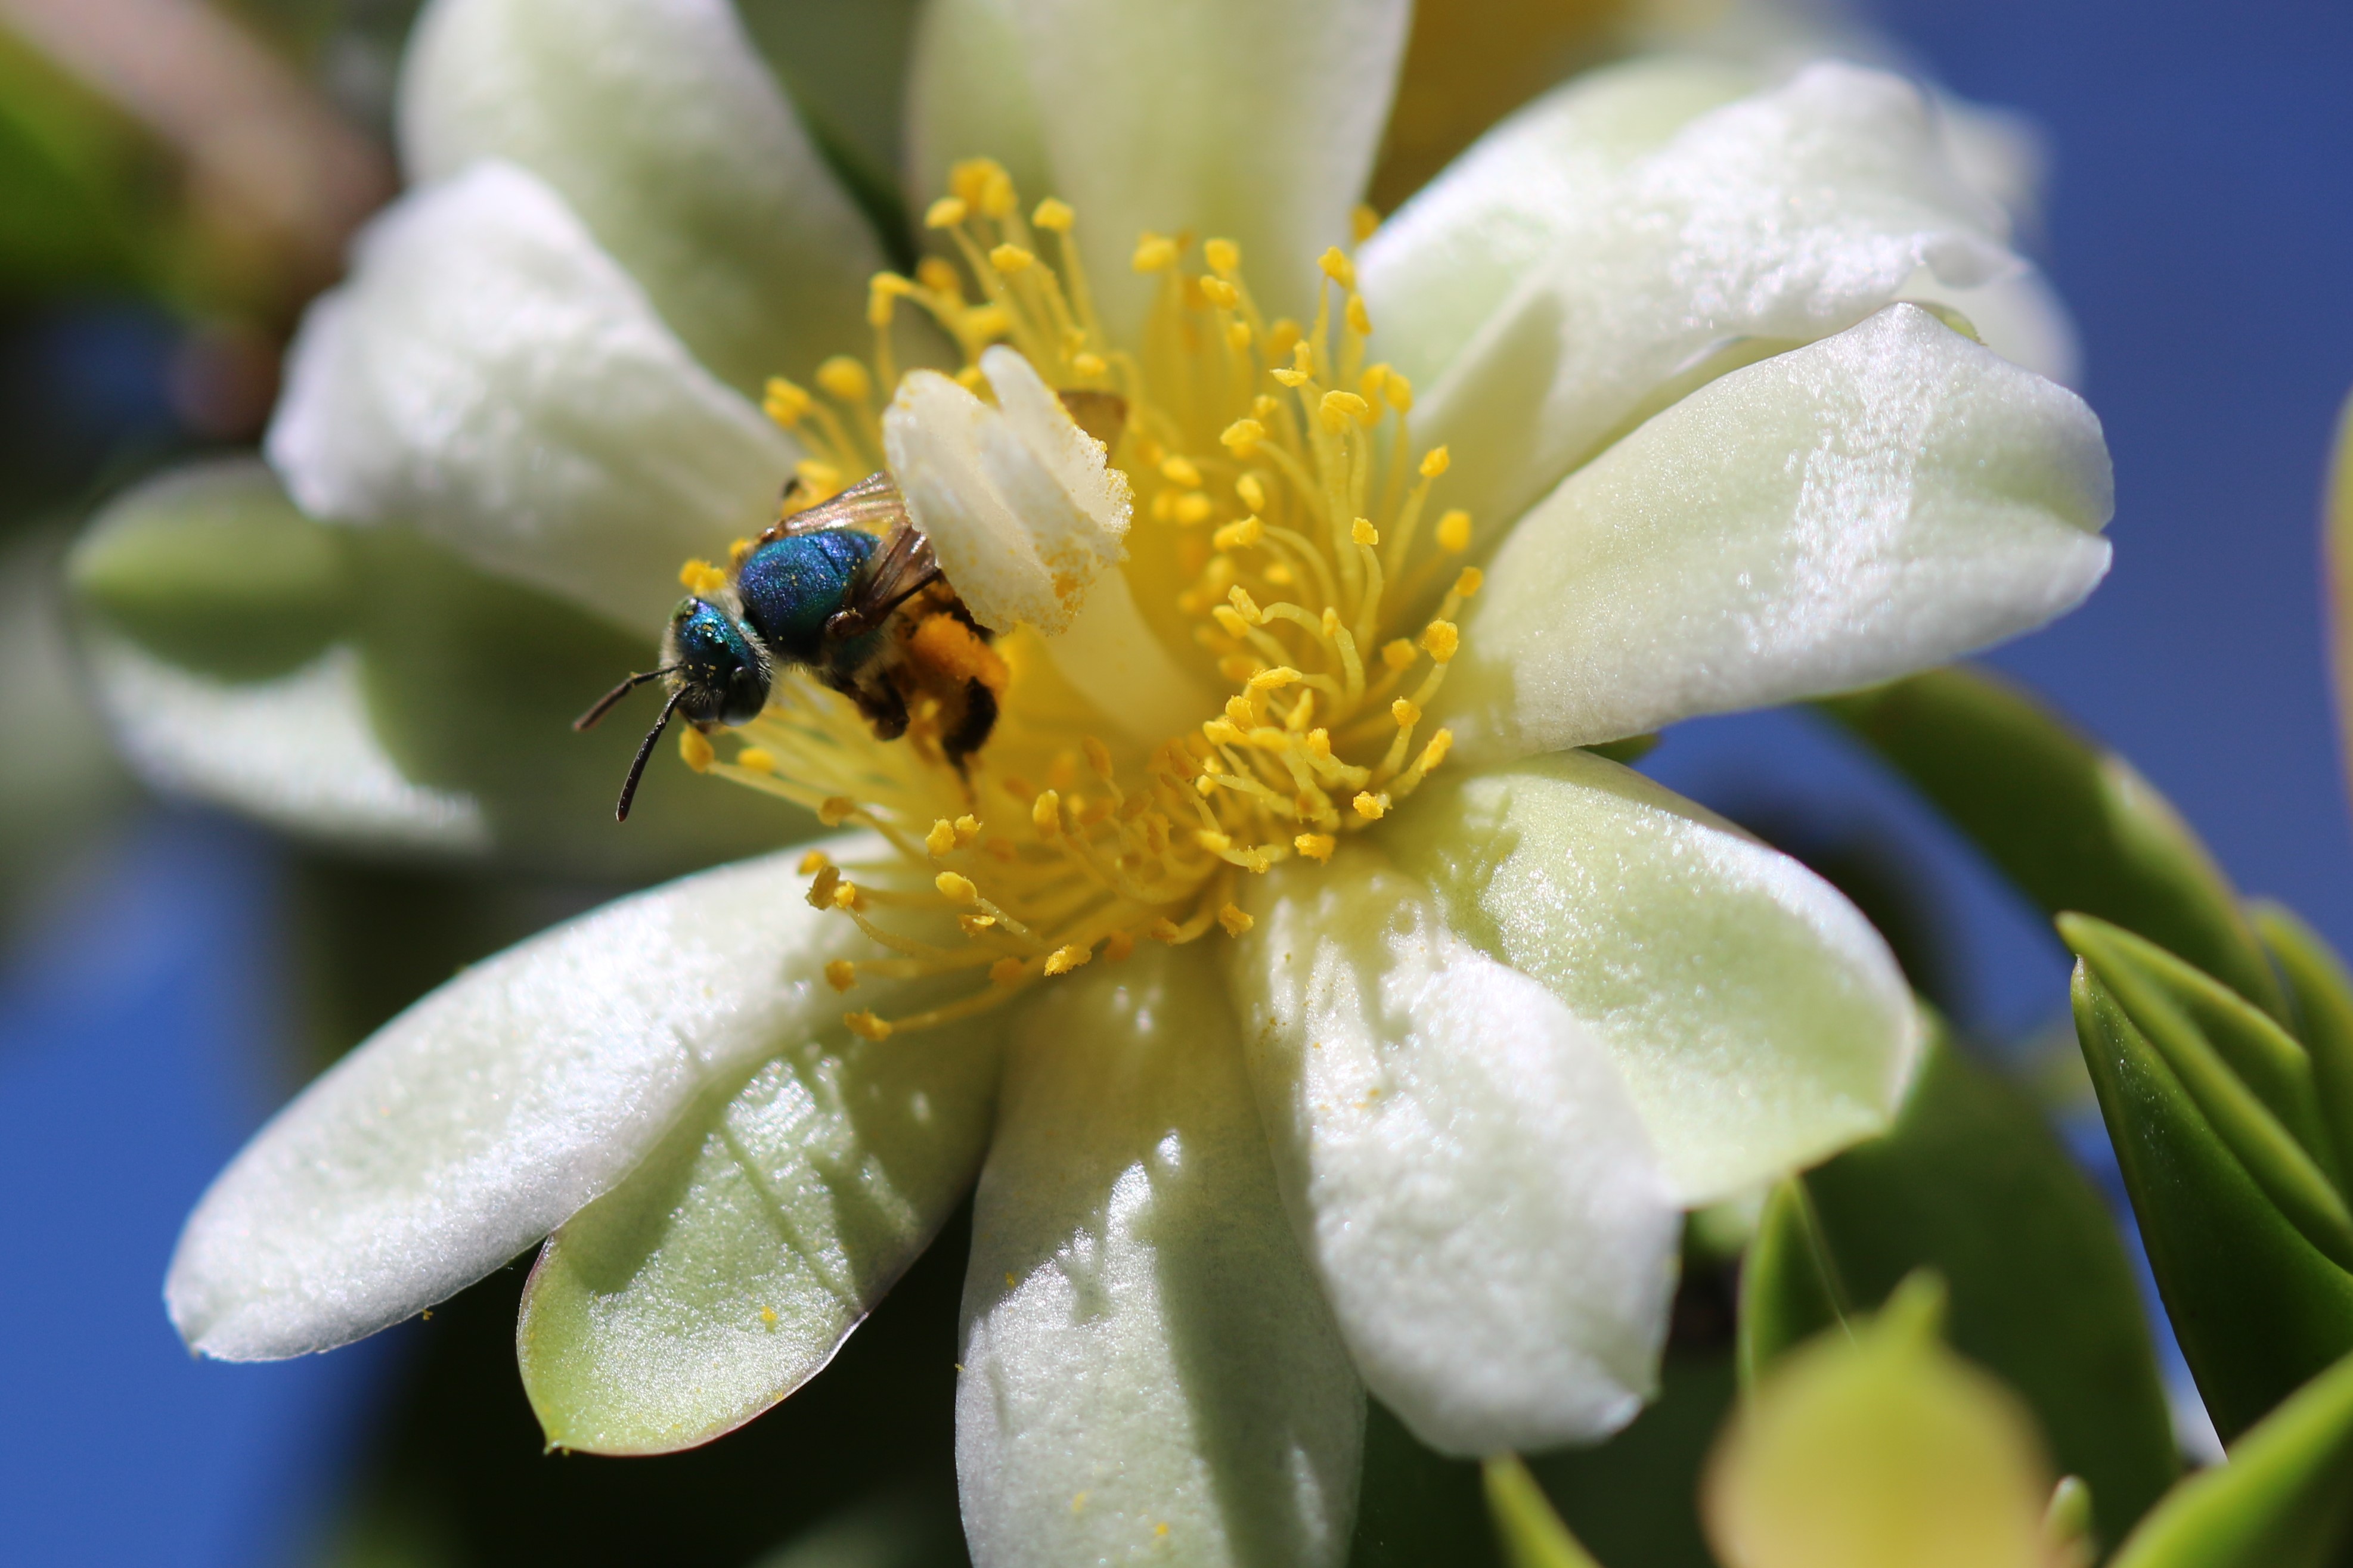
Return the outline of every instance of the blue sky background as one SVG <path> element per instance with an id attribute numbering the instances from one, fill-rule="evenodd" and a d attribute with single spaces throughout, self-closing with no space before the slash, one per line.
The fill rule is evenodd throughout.
<path id="1" fill-rule="evenodd" d="M 2294 902 L 2342 946 L 2353 947 L 2353 852 L 2325 668 L 2316 521 L 2331 426 L 2353 369 L 2353 8 L 2337 0 L 1883 0 L 1878 15 L 1957 90 L 2035 116 L 2054 153 L 2043 256 L 2083 329 L 2089 397 L 2105 420 L 2118 469 L 2117 568 L 2085 611 L 1994 658 L 2134 759 L 2184 810 L 2244 887 Z M 274 1027 L 272 913 L 284 877 L 262 842 L 216 820 L 167 816 L 139 829 L 0 963 L 0 1237 L 8 1274 L 0 1296 L 0 1521 L 10 1562 L 210 1565 L 285 1562 L 311 1530 L 382 1360 L 364 1349 L 271 1368 L 199 1366 L 179 1352 L 156 1295 L 172 1236 L 204 1182 L 283 1091 L 249 1042 Z M 1971 1013 L 2010 1029 L 2049 1016 L 2061 1003 L 2063 965 L 2042 931 L 1904 799 L 1803 718 L 1767 715 L 1689 726 L 1658 752 L 1653 771 L 1705 800 L 1881 827 L 1922 845 L 1960 937 Z"/>

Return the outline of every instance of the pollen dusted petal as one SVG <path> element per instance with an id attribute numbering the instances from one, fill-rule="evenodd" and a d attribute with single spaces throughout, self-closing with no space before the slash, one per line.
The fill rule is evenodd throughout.
<path id="1" fill-rule="evenodd" d="M 830 1032 L 840 1001 L 821 977 L 827 961 L 865 953 L 855 928 L 803 902 L 797 849 L 698 875 L 607 905 L 470 969 L 396 1017 L 284 1108 L 215 1181 L 186 1224 L 165 1281 L 166 1306 L 193 1351 L 225 1360 L 272 1360 L 349 1343 L 435 1303 L 516 1256 L 628 1173 L 704 1089 L 802 1040 Z M 836 856 L 874 853 L 875 841 L 857 837 L 826 846 Z"/>
<path id="2" fill-rule="evenodd" d="M 965 1300 L 956 1415 L 959 1485 L 975 1568 L 1070 1568 L 1106 1562 L 1332 1566 L 1346 1559 L 1360 1470 L 1363 1390 L 1285 1220 L 1221 986 L 1201 951 L 1150 945 L 1114 969 L 1097 963 L 1058 982 L 1017 1025 L 997 1134 L 978 1191 Z"/>
<path id="3" fill-rule="evenodd" d="M 311 515 L 341 522 L 411 525 L 487 571 L 563 594 L 641 636 L 659 625 L 677 595 L 676 567 L 687 556 L 722 557 L 731 538 L 756 532 L 773 514 L 777 484 L 801 454 L 765 416 L 696 364 L 637 287 L 544 183 L 515 166 L 492 162 L 400 200 L 361 234 L 350 279 L 311 307 L 288 357 L 287 387 L 267 437 L 267 453 L 297 502 Z"/>
<path id="4" fill-rule="evenodd" d="M 1630 770 L 1584 752 L 1567 752 L 1483 773 L 1442 780 L 1385 829 L 1380 841 L 1402 868 L 1430 881 L 1450 926 L 1485 951 L 1542 982 L 1610 1052 L 1680 1201 L 1693 1206 L 1753 1188 L 1886 1127 L 1916 1061 L 1920 1026 L 1908 987 L 1881 937 L 1837 891 L 1805 868 Z"/>
<path id="5" fill-rule="evenodd" d="M 1232 944 L 1229 965 L 1257 1091 L 1289 1212 L 1369 1388 L 1428 1444 L 1463 1457 L 1598 1438 L 1630 1421 L 1652 1386 L 1672 1290 L 1680 1215 L 1603 1040 L 1540 984 L 1483 953 L 1444 925 L 1428 886 L 1388 868 L 1375 850 L 1349 844 L 1322 870 L 1290 863 L 1249 885 L 1258 929 Z"/>
<path id="6" fill-rule="evenodd" d="M 1068 628 L 1098 574 L 1118 565 L 1130 517 L 1126 479 L 1107 466 L 1101 447 L 1076 426 L 1019 354 L 997 348 L 983 361 L 1002 406 L 993 409 L 948 377 L 920 370 L 906 376 L 884 418 L 884 437 L 892 469 L 915 521 L 929 538 L 945 577 L 980 624 L 1000 633 L 1026 624 L 1050 637 Z"/>
<path id="7" fill-rule="evenodd" d="M 2076 605 L 2105 574 L 2111 549 L 2098 532 L 2114 510 L 2111 471 L 2098 421 L 2080 399 L 1953 332 L 1918 307 L 1894 306 L 1846 332 L 1722 377 L 1655 418 L 1567 480 L 1525 517 L 1494 558 L 1488 584 L 1464 618 L 1464 647 L 1442 704 L 1473 757 L 1490 760 L 1649 732 L 1678 720 L 1852 689 L 1922 668 L 2031 629 Z"/>

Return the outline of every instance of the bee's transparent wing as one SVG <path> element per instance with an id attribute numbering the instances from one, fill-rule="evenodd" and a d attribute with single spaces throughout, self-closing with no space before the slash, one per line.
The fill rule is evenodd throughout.
<path id="1" fill-rule="evenodd" d="M 828 500 L 783 519 L 779 526 L 785 536 L 796 536 L 849 526 L 884 535 L 908 522 L 903 499 L 887 473 L 878 471 Z M 785 500 L 788 502 L 803 482 L 797 478 L 786 488 Z"/>
<path id="2" fill-rule="evenodd" d="M 880 625 L 898 605 L 941 575 L 930 540 L 908 520 L 902 510 L 895 525 L 851 585 L 845 608 L 862 629 Z"/>

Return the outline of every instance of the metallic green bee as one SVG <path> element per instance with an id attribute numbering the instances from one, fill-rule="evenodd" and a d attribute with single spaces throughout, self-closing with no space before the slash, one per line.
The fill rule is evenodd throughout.
<path id="1" fill-rule="evenodd" d="M 880 740 L 897 740 L 909 729 L 912 704 L 919 705 L 944 758 L 961 772 L 995 727 L 1006 668 L 940 572 L 930 542 L 910 519 L 902 497 L 887 474 L 877 473 L 823 502 L 786 517 L 765 531 L 733 566 L 724 589 L 683 599 L 671 615 L 658 668 L 628 677 L 574 722 L 576 731 L 592 727 L 628 692 L 652 680 L 665 681 L 669 698 L 636 754 L 619 796 L 616 820 L 626 820 L 650 751 L 674 714 L 702 728 L 747 723 L 765 708 L 779 667 L 801 666 L 856 704 Z M 785 493 L 788 505 L 800 481 Z"/>

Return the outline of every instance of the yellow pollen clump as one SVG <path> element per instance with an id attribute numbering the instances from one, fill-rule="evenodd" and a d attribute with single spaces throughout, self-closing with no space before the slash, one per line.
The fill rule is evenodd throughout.
<path id="1" fill-rule="evenodd" d="M 726 585 L 727 574 L 708 562 L 698 558 L 690 560 L 683 564 L 679 574 L 679 581 L 690 593 L 705 595 L 717 593 Z"/>
<path id="2" fill-rule="evenodd" d="M 827 983 L 838 992 L 846 992 L 855 986 L 858 978 L 855 963 L 847 960 L 833 960 L 825 964 L 823 973 Z"/>
<path id="3" fill-rule="evenodd" d="M 962 978 L 943 1001 L 901 1018 L 851 1013 L 846 1026 L 868 1040 L 960 1019 L 1095 960 L 1118 963 L 1146 939 L 1175 944 L 1250 931 L 1245 882 L 1283 862 L 1328 863 L 1346 837 L 1387 818 L 1448 755 L 1443 684 L 1461 647 L 1460 612 L 1482 577 L 1455 560 L 1471 543 L 1468 514 L 1440 510 L 1449 455 L 1412 440 L 1410 381 L 1371 351 L 1373 321 L 1345 250 L 1318 258 L 1320 286 L 1305 320 L 1263 315 L 1230 238 L 1143 233 L 1128 259 L 1151 279 L 1147 319 L 1133 339 L 1109 336 L 1072 234 L 1079 215 L 1057 198 L 1025 205 L 1002 164 L 972 158 L 951 167 L 945 195 L 923 215 L 942 253 L 868 281 L 872 359 L 828 359 L 803 387 L 777 378 L 762 404 L 807 453 L 782 513 L 821 502 L 883 467 L 881 408 L 896 391 L 892 311 L 927 313 L 953 351 L 950 374 L 983 398 L 995 397 L 977 360 L 1000 342 L 1025 357 L 1120 473 L 1134 500 L 1125 572 L 1140 614 L 1170 658 L 1217 693 L 1187 729 L 1157 743 L 1108 729 L 1070 696 L 1026 629 L 994 637 L 919 599 L 894 622 L 905 733 L 885 742 L 858 707 L 801 669 L 780 669 L 724 774 L 868 835 L 852 874 L 816 853 L 803 858 L 809 904 L 856 923 L 873 949 L 827 967 L 828 983 Z M 716 592 L 727 573 L 698 562 L 688 586 Z M 953 763 L 948 746 L 977 725 L 985 743 Z"/>
<path id="4" fill-rule="evenodd" d="M 698 729 L 690 727 L 681 731 L 679 750 L 681 758 L 689 768 L 697 773 L 706 772 L 715 760 L 715 751 L 710 740 Z"/>

